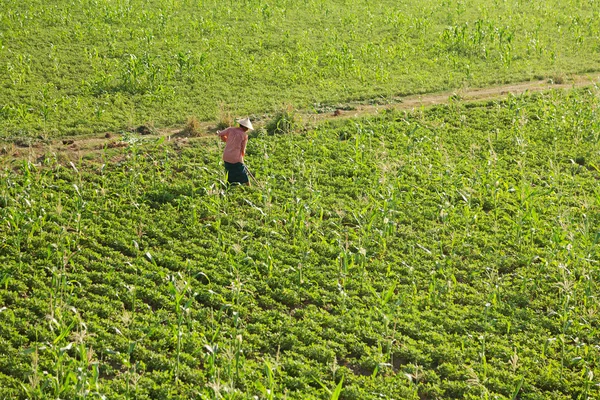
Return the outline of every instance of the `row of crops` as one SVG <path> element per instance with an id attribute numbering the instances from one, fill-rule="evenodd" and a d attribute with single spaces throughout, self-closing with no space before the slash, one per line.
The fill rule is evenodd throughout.
<path id="1" fill-rule="evenodd" d="M 199 138 L 182 147 L 167 141 L 141 138 L 122 149 L 107 149 L 94 159 L 69 162 L 50 152 L 36 162 L 5 159 L 0 178 L 0 356 L 0 398 L 39 398 L 376 399 L 590 399 L 599 397 L 599 248 L 599 90 L 593 89 L 509 97 L 506 101 L 467 105 L 458 102 L 417 112 L 386 112 L 369 118 L 330 122 L 290 135 L 268 136 L 262 131 L 249 140 L 247 160 L 262 186 L 224 188 L 219 143 L 212 138 Z"/>

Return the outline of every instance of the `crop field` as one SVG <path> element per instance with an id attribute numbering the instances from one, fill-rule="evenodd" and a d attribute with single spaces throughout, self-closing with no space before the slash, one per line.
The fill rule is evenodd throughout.
<path id="1" fill-rule="evenodd" d="M 600 71 L 600 6 L 596 0 L 545 1 L 489 0 L 394 1 L 390 0 L 1 0 L 0 5 L 0 399 L 229 399 L 588 400 L 600 398 L 600 91 L 598 77 L 586 87 L 516 94 L 471 103 L 461 96 L 462 89 L 536 80 L 564 84 Z M 257 126 L 248 143 L 246 161 L 257 180 L 250 186 L 227 186 L 221 158 L 223 145 L 207 127 L 235 117 L 250 116 Z M 445 104 L 401 110 L 416 95 L 446 97 Z M 376 114 L 350 117 L 356 106 L 380 105 Z M 192 135 L 173 134 L 186 124 L 196 128 Z M 134 132 L 138 125 L 151 128 L 149 136 Z"/>
<path id="2" fill-rule="evenodd" d="M 119 130 L 145 123 L 164 128 L 184 123 L 189 115 L 204 121 L 214 120 L 222 112 L 260 117 L 285 105 L 319 112 L 349 101 L 392 102 L 403 95 L 534 79 L 563 80 L 566 75 L 600 70 L 600 9 L 596 0 L 538 0 L 534 1 L 450 0 L 397 1 L 393 0 L 56 0 L 3 0 L 0 4 L 0 138 L 48 138 Z"/>
<path id="3" fill-rule="evenodd" d="M 6 160 L 0 187 L 0 233 L 5 240 L 0 248 L 0 398 L 35 398 L 372 399 L 592 399 L 600 397 L 599 243 L 600 167 L 600 90 L 594 88 L 518 96 L 499 101 L 467 105 L 458 102 L 412 112 L 387 112 L 373 117 L 329 122 L 289 135 L 268 136 L 262 129 L 250 139 L 247 158 L 262 186 L 224 188 L 219 143 L 213 136 L 191 140 L 187 145 L 130 135 L 124 149 L 106 149 L 97 159 L 67 162 L 50 153 L 36 162 Z"/>

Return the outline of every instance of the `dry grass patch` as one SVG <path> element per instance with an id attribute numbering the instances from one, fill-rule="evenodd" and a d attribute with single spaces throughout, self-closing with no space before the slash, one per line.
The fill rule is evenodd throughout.
<path id="1" fill-rule="evenodd" d="M 197 137 L 201 136 L 201 124 L 195 116 L 190 116 L 187 120 L 186 124 L 182 130 L 175 135 L 179 137 Z"/>

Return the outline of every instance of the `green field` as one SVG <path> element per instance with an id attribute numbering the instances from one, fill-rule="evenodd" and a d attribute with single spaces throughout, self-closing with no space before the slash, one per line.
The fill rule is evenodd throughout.
<path id="1" fill-rule="evenodd" d="M 316 112 L 346 101 L 387 102 L 401 95 L 543 78 L 561 80 L 568 74 L 600 70 L 600 8 L 595 0 L 548 1 L 432 0 L 417 1 L 373 0 L 232 0 L 226 1 L 204 0 L 3 0 L 0 4 L 0 138 L 51 137 L 115 131 L 142 124 L 166 127 L 184 123 L 190 115 L 210 122 L 225 112 L 262 116 L 287 105 Z"/>
<path id="2" fill-rule="evenodd" d="M 329 398 L 339 383 L 342 399 L 589 399 L 598 398 L 600 328 L 598 298 L 599 180 L 600 91 L 590 90 L 556 92 L 467 106 L 457 103 L 418 112 L 389 112 L 376 117 L 325 124 L 300 134 L 269 136 L 262 132 L 249 141 L 248 158 L 263 187 L 223 189 L 218 142 L 206 137 L 181 147 L 160 139 L 129 138 L 130 144 L 124 151 L 106 150 L 99 159 L 69 164 L 49 154 L 38 164 L 14 160 L 2 173 L 0 195 L 1 235 L 6 239 L 1 247 L 0 396 L 28 398 L 198 398 Z"/>
<path id="3" fill-rule="evenodd" d="M 600 142 L 600 90 L 597 83 L 584 88 L 509 95 L 501 99 L 467 103 L 456 93 L 444 105 L 401 111 L 391 107 L 405 95 L 538 79 L 561 82 L 573 74 L 600 71 L 600 8 L 596 1 L 324 1 L 80 0 L 34 1 L 3 0 L 0 6 L 0 392 L 0 399 L 411 399 L 591 400 L 600 398 Z M 250 187 L 227 187 L 221 159 L 222 143 L 208 133 L 183 138 L 164 134 L 180 128 L 190 116 L 212 124 L 231 116 L 250 115 L 260 128 L 250 136 L 246 160 L 259 182 Z M 299 116 L 347 107 L 349 103 L 391 104 L 377 115 L 316 121 L 304 126 Z M 99 145 L 69 150 L 51 139 L 93 134 L 94 138 L 109 130 L 112 137 Z M 270 134 L 266 128 L 284 108 L 292 128 L 283 134 Z M 127 131 L 141 123 L 158 129 L 147 137 Z"/>

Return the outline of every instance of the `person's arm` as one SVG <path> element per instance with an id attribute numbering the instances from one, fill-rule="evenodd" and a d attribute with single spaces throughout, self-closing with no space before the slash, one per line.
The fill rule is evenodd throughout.
<path id="1" fill-rule="evenodd" d="M 229 132 L 229 129 L 226 129 L 217 133 L 219 134 L 221 140 L 224 142 L 227 142 Z"/>
<path id="2" fill-rule="evenodd" d="M 245 156 L 246 147 L 248 139 L 248 137 L 249 136 L 245 135 L 242 141 L 241 148 L 241 153 L 242 157 Z"/>

